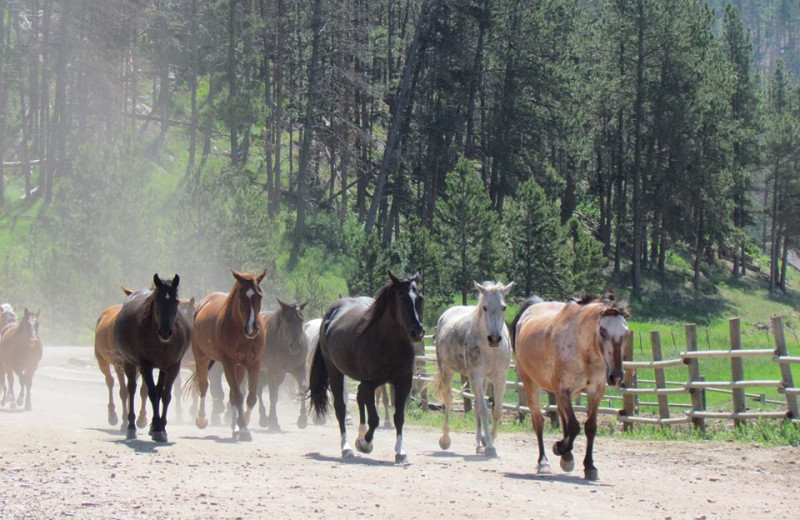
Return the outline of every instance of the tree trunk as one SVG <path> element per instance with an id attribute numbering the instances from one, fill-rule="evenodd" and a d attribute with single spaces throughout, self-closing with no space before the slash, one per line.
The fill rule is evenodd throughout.
<path id="1" fill-rule="evenodd" d="M 189 41 L 191 56 L 191 61 L 189 77 L 190 85 L 190 133 L 189 154 L 186 172 L 188 177 L 194 170 L 197 140 L 197 126 L 198 122 L 197 99 L 198 78 L 199 66 L 199 51 L 197 39 L 198 25 L 197 20 L 199 13 L 198 4 L 198 0 L 191 0 L 190 17 L 191 16 Z"/>
<path id="2" fill-rule="evenodd" d="M 6 134 L 5 130 L 6 126 L 7 88 L 5 74 L 0 74 L 0 208 L 5 207 L 5 193 L 4 166 L 6 139 Z M 5 25 L 6 17 L 6 0 L 0 0 L 0 70 L 5 70 L 5 60 L 7 51 L 6 46 L 6 29 Z"/>
<path id="3" fill-rule="evenodd" d="M 238 131 L 239 123 L 237 106 L 238 102 L 237 98 L 236 59 L 236 8 L 237 0 L 229 0 L 228 27 L 227 73 L 229 90 L 228 95 L 228 105 L 230 148 L 230 158 L 232 167 L 239 166 L 239 144 Z"/>
<path id="4" fill-rule="evenodd" d="M 469 83 L 469 90 L 467 106 L 467 126 L 464 144 L 464 156 L 468 158 L 472 158 L 475 106 L 475 99 L 477 88 L 482 79 L 484 43 L 485 33 L 488 27 L 490 6 L 490 0 L 484 0 L 480 11 L 478 23 L 479 27 L 478 39 Z"/>
<path id="5" fill-rule="evenodd" d="M 304 119 L 304 127 L 300 153 L 297 180 L 297 214 L 294 232 L 294 239 L 288 264 L 289 268 L 293 269 L 297 264 L 303 244 L 305 232 L 307 185 L 311 160 L 311 148 L 318 91 L 318 75 L 321 33 L 323 26 L 321 0 L 313 0 L 311 18 L 312 42 L 310 62 L 308 72 L 308 82 L 307 101 Z"/>
<path id="6" fill-rule="evenodd" d="M 633 296 L 638 298 L 641 294 L 641 271 L 642 233 L 643 218 L 641 204 L 642 160 L 642 126 L 644 118 L 644 25 L 645 21 L 643 0 L 638 0 L 637 5 L 637 58 L 634 131 L 635 148 L 634 153 L 632 211 L 633 215 L 633 230 L 632 275 L 631 279 Z"/>

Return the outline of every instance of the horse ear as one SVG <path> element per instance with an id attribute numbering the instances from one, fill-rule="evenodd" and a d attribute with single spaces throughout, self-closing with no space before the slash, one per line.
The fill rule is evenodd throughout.
<path id="1" fill-rule="evenodd" d="M 266 269 L 262 269 L 261 273 L 256 277 L 257 283 L 259 283 L 259 285 L 264 278 L 266 274 Z"/>
<path id="2" fill-rule="evenodd" d="M 387 270 L 388 275 L 393 283 L 396 284 L 400 283 L 400 280 L 389 270 Z"/>
<path id="3" fill-rule="evenodd" d="M 24 310 L 24 316 L 26 317 L 30 315 L 31 314 L 27 307 L 25 307 Z"/>
<path id="4" fill-rule="evenodd" d="M 474 285 L 474 287 L 478 290 L 479 290 L 482 295 L 485 295 L 485 291 L 486 293 L 484 286 L 477 282 L 478 281 L 473 281 Z"/>
<path id="5" fill-rule="evenodd" d="M 239 281 L 242 281 L 242 277 L 243 278 L 241 273 L 232 268 L 230 268 L 230 270 L 234 278 Z"/>
<path id="6" fill-rule="evenodd" d="M 195 298 L 193 297 L 191 297 L 189 301 L 189 305 L 193 307 L 195 306 Z"/>
<path id="7" fill-rule="evenodd" d="M 121 286 L 122 291 L 124 292 L 126 296 L 128 296 L 134 292 L 133 290 L 128 288 L 124 286 Z"/>
<path id="8" fill-rule="evenodd" d="M 153 278 L 154 286 L 157 288 L 162 286 L 163 284 L 159 277 L 157 273 L 155 273 Z"/>
<path id="9" fill-rule="evenodd" d="M 620 310 L 618 308 L 614 307 L 609 307 L 603 311 L 602 316 L 615 316 L 620 314 Z"/>
<path id="10" fill-rule="evenodd" d="M 177 289 L 178 285 L 179 285 L 180 279 L 179 275 L 176 273 L 172 281 L 172 285 L 171 285 L 173 289 Z"/>
<path id="11" fill-rule="evenodd" d="M 307 299 L 306 301 L 299 305 L 298 310 L 301 311 L 306 307 L 309 302 Z"/>
<path id="12" fill-rule="evenodd" d="M 505 285 L 502 292 L 505 296 L 510 290 L 510 289 L 514 287 L 515 283 L 515 281 L 511 281 L 509 284 Z"/>
<path id="13" fill-rule="evenodd" d="M 412 280 L 418 284 L 421 283 L 421 276 L 422 278 L 421 270 L 418 268 L 415 273 L 412 279 L 414 279 Z"/>
<path id="14" fill-rule="evenodd" d="M 281 298 L 276 297 L 276 299 L 282 308 L 284 308 L 288 305 L 280 299 Z"/>

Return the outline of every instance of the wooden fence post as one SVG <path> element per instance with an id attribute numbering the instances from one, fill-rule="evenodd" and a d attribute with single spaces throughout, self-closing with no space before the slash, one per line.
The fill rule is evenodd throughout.
<path id="1" fill-rule="evenodd" d="M 782 317 L 774 315 L 771 319 L 776 348 L 776 354 L 779 356 L 787 356 L 788 354 L 784 333 L 783 322 Z M 785 395 L 787 402 L 788 418 L 792 419 L 796 419 L 800 418 L 800 414 L 798 411 L 798 405 L 797 396 L 787 392 Z M 791 368 L 790 364 L 780 363 L 782 384 L 784 388 L 793 388 L 794 386 Z"/>
<path id="2" fill-rule="evenodd" d="M 628 331 L 625 342 L 623 356 L 623 361 L 633 361 L 633 354 L 634 348 L 633 341 L 634 335 L 633 331 Z M 623 394 L 623 403 L 624 415 L 630 417 L 634 416 L 636 412 L 635 407 L 635 396 L 628 394 Z M 635 370 L 629 369 L 624 372 L 623 384 L 625 388 L 631 389 L 635 387 Z M 633 423 L 627 422 L 623 422 L 623 431 L 632 431 L 633 427 Z"/>
<path id="3" fill-rule="evenodd" d="M 660 338 L 660 333 L 657 331 L 651 331 L 650 334 L 653 361 L 663 361 Z M 657 398 L 659 410 L 659 417 L 662 419 L 666 419 L 670 416 L 668 399 L 667 395 L 659 394 L 658 393 Z M 655 368 L 654 370 L 657 389 L 666 389 L 666 381 L 663 368 Z"/>
<path id="4" fill-rule="evenodd" d="M 741 350 L 741 331 L 739 318 L 733 318 L 729 320 L 730 340 L 730 346 L 732 351 L 737 350 Z M 746 411 L 745 396 L 745 388 L 733 388 L 733 409 L 734 413 L 741 413 Z M 732 381 L 740 381 L 744 380 L 744 374 L 743 361 L 741 357 L 731 357 L 731 373 Z M 734 426 L 744 425 L 745 421 L 742 419 L 734 418 Z"/>
<path id="5" fill-rule="evenodd" d="M 689 388 L 691 399 L 693 413 L 705 411 L 705 401 L 704 394 L 705 390 L 696 388 Z M 692 352 L 697 351 L 697 333 L 696 324 L 688 324 L 685 328 L 687 351 Z M 699 382 L 701 379 L 699 368 L 699 362 L 695 357 L 685 360 L 688 365 L 689 382 Z M 705 419 L 701 417 L 692 417 L 692 422 L 695 428 L 705 432 Z"/>

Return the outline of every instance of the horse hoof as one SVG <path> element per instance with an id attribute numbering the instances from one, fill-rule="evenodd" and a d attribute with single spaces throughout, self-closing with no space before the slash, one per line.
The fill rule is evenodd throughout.
<path id="1" fill-rule="evenodd" d="M 342 451 L 342 459 L 347 459 L 354 458 L 354 452 L 350 449 L 345 449 L 343 450 Z"/>
<path id="2" fill-rule="evenodd" d="M 137 427 L 142 428 L 144 428 L 147 424 L 147 420 L 146 416 L 141 416 L 136 420 Z"/>
<path id="3" fill-rule="evenodd" d="M 130 427 L 127 431 L 126 436 L 126 440 L 135 440 L 137 435 L 137 433 L 136 429 L 132 429 Z"/>
<path id="4" fill-rule="evenodd" d="M 168 439 L 166 431 L 155 431 L 157 432 L 152 432 L 150 436 L 153 441 L 161 443 L 167 443 Z"/>
<path id="5" fill-rule="evenodd" d="M 239 441 L 248 442 L 252 441 L 252 434 L 247 430 L 243 430 L 245 431 L 239 431 L 238 434 L 238 439 Z"/>
<path id="6" fill-rule="evenodd" d="M 259 419 L 259 426 L 262 428 L 266 428 L 268 424 L 267 418 L 264 416 L 260 416 Z"/>
<path id="7" fill-rule="evenodd" d="M 116 413 L 109 413 L 108 416 L 108 421 L 109 425 L 115 425 L 118 423 L 119 419 Z"/>
<path id="8" fill-rule="evenodd" d="M 297 425 L 299 429 L 304 429 L 306 428 L 308 423 L 306 415 L 302 415 L 298 417 Z"/>
<path id="9" fill-rule="evenodd" d="M 367 442 L 363 439 L 357 439 L 356 442 L 356 447 L 358 451 L 367 454 L 372 452 L 373 448 L 373 442 Z"/>
<path id="10" fill-rule="evenodd" d="M 395 463 L 405 463 L 407 460 L 407 454 L 403 453 L 404 454 L 395 454 Z"/>
<path id="11" fill-rule="evenodd" d="M 549 463 L 540 463 L 537 468 L 537 474 L 551 474 L 551 469 Z"/>
<path id="12" fill-rule="evenodd" d="M 570 454 L 566 454 L 561 457 L 560 464 L 561 469 L 566 472 L 571 472 L 574 468 L 575 464 L 571 452 Z"/>
<path id="13" fill-rule="evenodd" d="M 439 445 L 442 450 L 447 450 L 450 448 L 451 444 L 451 440 L 449 436 L 448 437 L 442 436 L 439 440 Z"/>
<path id="14" fill-rule="evenodd" d="M 591 468 L 589 469 L 585 469 L 585 475 L 584 475 L 586 480 L 593 481 L 598 480 L 598 470 L 595 468 Z"/>
<path id="15" fill-rule="evenodd" d="M 205 429 L 208 425 L 208 421 L 207 418 L 203 417 L 204 418 L 197 418 L 195 422 L 197 427 L 201 429 Z"/>
<path id="16" fill-rule="evenodd" d="M 484 455 L 487 457 L 493 458 L 498 456 L 497 451 L 495 447 L 486 447 Z"/>

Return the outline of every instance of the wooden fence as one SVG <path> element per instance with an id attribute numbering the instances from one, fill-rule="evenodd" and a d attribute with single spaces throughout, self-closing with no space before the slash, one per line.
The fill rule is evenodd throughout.
<path id="1" fill-rule="evenodd" d="M 685 326 L 686 348 L 676 359 L 663 359 L 659 331 L 649 333 L 653 360 L 637 361 L 633 359 L 633 332 L 629 332 L 624 351 L 624 380 L 620 389 L 609 388 L 605 397 L 608 406 L 601 406 L 598 413 L 616 416 L 626 430 L 637 424 L 655 424 L 663 426 L 674 424 L 691 423 L 695 428 L 704 429 L 706 419 L 731 420 L 738 426 L 749 419 L 765 418 L 799 420 L 798 403 L 799 388 L 794 385 L 791 366 L 800 363 L 800 357 L 788 356 L 782 317 L 771 318 L 775 349 L 754 349 L 742 348 L 742 337 L 739 317 L 729 320 L 730 342 L 729 349 L 698 351 L 696 324 Z M 435 347 L 427 345 L 417 358 L 417 366 L 415 394 L 425 408 L 429 407 L 427 385 L 434 378 L 429 369 L 436 362 Z M 744 375 L 744 359 L 769 358 L 775 366 L 775 379 L 761 380 L 747 380 Z M 706 381 L 702 373 L 702 365 L 712 359 L 726 359 L 730 361 L 731 381 Z M 507 388 L 516 389 L 517 396 L 516 403 L 504 402 L 504 407 L 520 414 L 528 413 L 522 384 L 516 376 L 514 381 L 507 381 Z M 707 395 L 713 393 L 731 395 L 730 411 L 707 410 Z M 461 386 L 453 390 L 462 397 L 465 410 L 469 412 L 474 395 L 469 391 L 467 382 L 463 379 Z M 686 367 L 686 381 L 667 381 L 664 370 L 676 367 Z M 551 394 L 544 398 L 548 404 L 543 411 L 555 422 L 557 418 L 555 400 Z M 767 399 L 766 394 L 750 393 L 745 391 L 751 388 L 772 389 L 774 394 L 783 395 L 785 399 Z M 758 401 L 760 405 L 779 409 L 749 411 L 746 399 Z M 573 408 L 578 412 L 586 412 L 580 397 Z M 652 372 L 653 379 L 639 378 L 640 372 Z M 516 375 L 516 369 L 512 359 L 510 374 Z M 655 396 L 655 401 L 644 401 L 647 396 Z M 645 413 L 652 409 L 658 412 Z M 679 411 L 671 414 L 672 408 Z"/>

